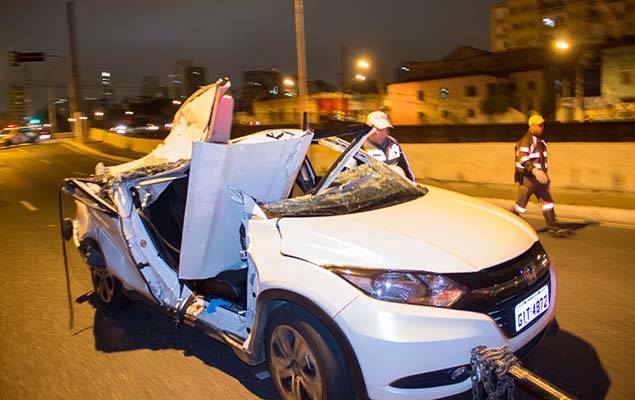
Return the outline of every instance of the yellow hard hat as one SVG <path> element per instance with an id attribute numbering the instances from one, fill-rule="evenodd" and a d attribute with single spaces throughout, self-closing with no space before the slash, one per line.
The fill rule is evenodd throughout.
<path id="1" fill-rule="evenodd" d="M 543 124 L 545 120 L 544 119 L 541 115 L 535 114 L 537 115 L 533 115 L 529 118 L 528 123 L 529 126 L 535 125 L 539 125 Z"/>

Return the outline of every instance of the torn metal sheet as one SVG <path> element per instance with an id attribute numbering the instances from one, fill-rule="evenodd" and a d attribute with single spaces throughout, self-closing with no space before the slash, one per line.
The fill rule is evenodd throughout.
<path id="1" fill-rule="evenodd" d="M 180 261 L 179 273 L 180 279 L 203 279 L 215 276 L 226 269 L 232 269 L 241 264 L 239 230 L 244 207 L 240 201 L 236 201 L 236 189 L 256 199 L 267 202 L 275 202 L 287 197 L 300 168 L 312 139 L 313 133 L 297 130 L 288 130 L 278 134 L 253 136 L 244 140 L 228 144 L 202 143 L 195 143 L 191 164 Z"/>
<path id="2" fill-rule="evenodd" d="M 201 88 L 183 103 L 175 115 L 171 132 L 160 145 L 147 155 L 137 160 L 107 168 L 107 172 L 115 177 L 143 168 L 167 165 L 191 158 L 192 144 L 207 140 L 211 124 L 213 127 L 212 115 L 218 91 L 221 96 L 229 89 L 229 84 L 214 83 Z"/>

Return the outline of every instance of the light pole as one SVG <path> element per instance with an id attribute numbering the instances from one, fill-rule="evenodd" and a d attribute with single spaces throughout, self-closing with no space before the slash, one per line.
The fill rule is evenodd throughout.
<path id="1" fill-rule="evenodd" d="M 69 94 L 70 112 L 76 139 L 80 143 L 84 141 L 84 130 L 83 128 L 85 124 L 81 118 L 79 91 L 79 73 L 76 46 L 75 15 L 73 2 L 67 0 L 66 5 L 66 11 L 69 35 L 70 71 Z"/>
<path id="2" fill-rule="evenodd" d="M 297 65 L 298 73 L 299 106 L 300 116 L 309 111 L 308 102 L 307 76 L 306 63 L 305 37 L 304 30 L 304 21 L 303 0 L 294 0 L 295 18 L 296 44 Z"/>

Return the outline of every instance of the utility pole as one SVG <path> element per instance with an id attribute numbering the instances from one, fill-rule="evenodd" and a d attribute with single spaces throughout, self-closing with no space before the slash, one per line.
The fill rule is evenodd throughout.
<path id="1" fill-rule="evenodd" d="M 304 19 L 303 0 L 294 0 L 295 18 L 296 45 L 298 76 L 299 104 L 300 116 L 305 112 L 309 112 L 308 99 L 307 76 L 304 25 Z"/>
<path id="2" fill-rule="evenodd" d="M 73 128 L 75 135 L 75 139 L 80 143 L 84 141 L 84 124 L 82 119 L 80 119 L 81 115 L 79 104 L 80 100 L 79 91 L 79 74 L 77 58 L 75 22 L 74 3 L 70 1 L 66 1 L 66 10 L 69 35 L 70 71 L 69 94 L 70 113 L 73 120 Z"/>

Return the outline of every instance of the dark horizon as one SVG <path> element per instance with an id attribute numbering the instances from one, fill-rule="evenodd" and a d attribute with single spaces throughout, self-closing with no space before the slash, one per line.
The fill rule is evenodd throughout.
<path id="1" fill-rule="evenodd" d="M 112 74 L 112 83 L 118 97 L 137 94 L 144 76 L 157 75 L 160 84 L 165 84 L 178 59 L 191 59 L 193 63 L 206 68 L 208 82 L 227 75 L 237 87 L 242 84 L 242 70 L 276 68 L 283 73 L 296 74 L 295 37 L 292 1 L 248 2 L 241 4 L 231 1 L 217 1 L 213 4 L 200 0 L 191 0 L 175 6 L 174 2 L 159 0 L 152 2 L 150 8 L 140 0 L 113 1 L 106 4 L 95 0 L 75 1 L 81 85 L 98 85 L 98 73 L 106 67 Z M 368 74 L 372 78 L 381 69 L 385 81 L 393 80 L 392 70 L 404 61 L 437 59 L 461 44 L 489 50 L 489 8 L 497 0 L 440 0 L 383 2 L 354 0 L 346 2 L 304 0 L 308 77 L 337 85 L 340 66 L 340 45 L 346 44 L 351 65 L 354 58 L 363 55 L 369 58 L 375 68 Z M 31 80 L 44 84 L 51 75 L 57 85 L 56 96 L 66 96 L 68 39 L 64 0 L 3 1 L 0 13 L 9 23 L 0 26 L 0 56 L 6 59 L 0 63 L 0 112 L 7 112 L 7 91 L 12 83 L 21 83 L 22 67 L 9 67 L 6 57 L 9 51 L 40 51 L 63 56 L 48 62 L 29 65 Z M 45 107 L 46 87 L 33 87 L 32 94 L 35 110 Z M 97 89 L 82 90 L 83 97 L 97 94 Z M 468 8 L 471 12 L 455 12 Z"/>

